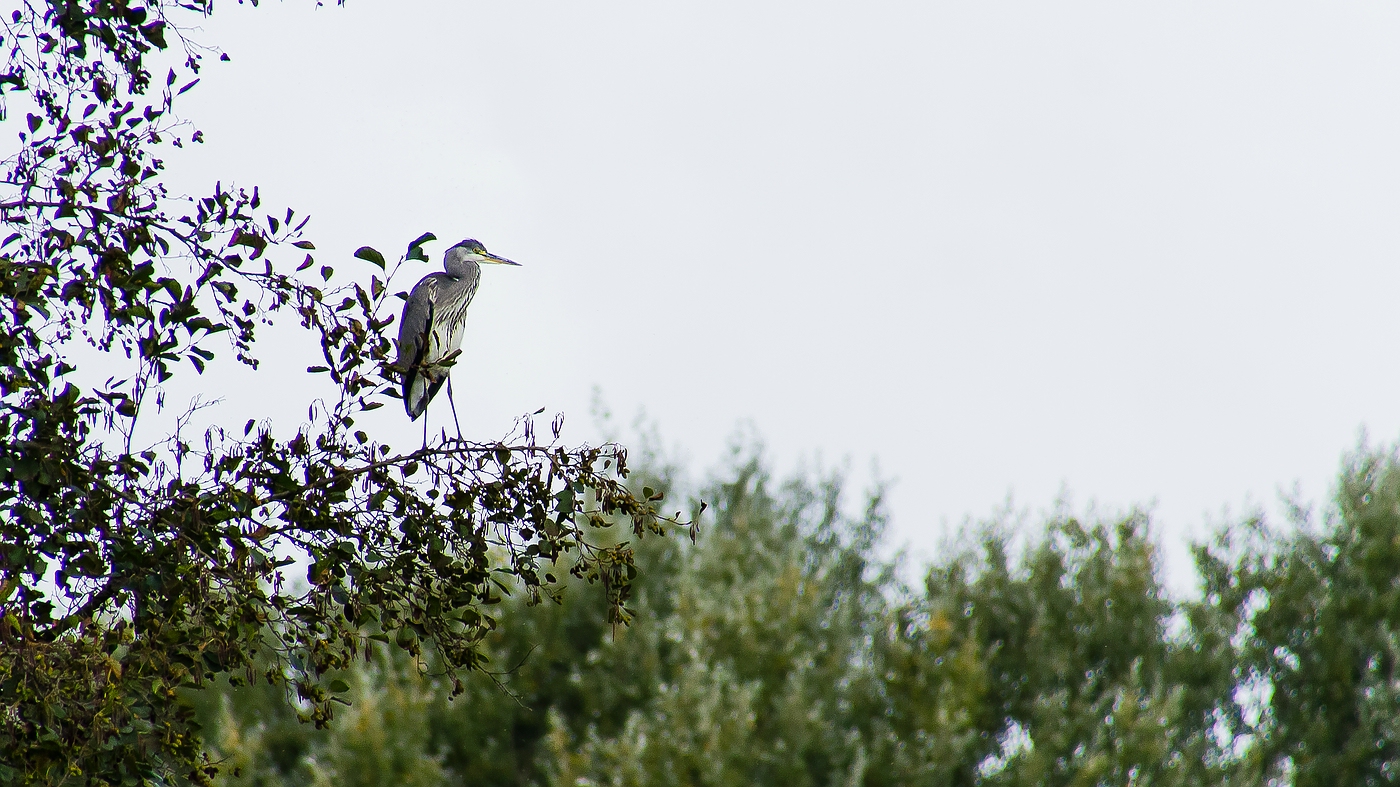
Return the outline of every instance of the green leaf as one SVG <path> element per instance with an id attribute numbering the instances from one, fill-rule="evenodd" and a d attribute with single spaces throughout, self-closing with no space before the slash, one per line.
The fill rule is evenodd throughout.
<path id="1" fill-rule="evenodd" d="M 166 49 L 166 42 L 163 35 L 164 29 L 164 23 L 159 21 L 138 27 L 141 32 L 152 44 L 161 49 Z"/>
<path id="2" fill-rule="evenodd" d="M 427 261 L 428 258 L 421 248 L 422 245 L 428 242 L 436 240 L 436 236 L 430 232 L 425 232 L 409 244 L 405 257 L 408 259 Z"/>
<path id="3" fill-rule="evenodd" d="M 350 685 L 343 680 L 339 679 L 333 679 L 328 685 L 328 689 L 333 693 L 344 693 L 350 690 Z"/>
<path id="4" fill-rule="evenodd" d="M 363 246 L 356 250 L 353 256 L 360 259 L 368 261 L 378 266 L 382 269 L 386 267 L 386 263 L 382 254 L 376 250 L 368 246 Z"/>
<path id="5" fill-rule="evenodd" d="M 235 232 L 233 239 L 229 243 L 230 247 L 235 246 L 245 246 L 254 249 L 254 253 L 251 255 L 253 259 L 257 258 L 265 248 L 267 244 L 266 240 L 259 235 L 241 230 Z"/>

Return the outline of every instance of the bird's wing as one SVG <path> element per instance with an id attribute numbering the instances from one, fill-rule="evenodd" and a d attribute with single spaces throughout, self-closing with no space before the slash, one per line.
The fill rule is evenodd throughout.
<path id="1" fill-rule="evenodd" d="M 429 275 L 420 280 L 413 288 L 405 304 L 399 323 L 397 346 L 397 357 L 394 366 L 404 373 L 422 359 L 418 357 L 427 347 L 423 341 L 427 328 L 431 321 L 431 310 L 436 297 L 434 275 Z"/>
<path id="2" fill-rule="evenodd" d="M 396 365 L 402 376 L 402 396 L 407 414 L 414 420 L 426 409 L 428 402 L 436 392 L 436 387 L 422 375 L 422 364 L 429 359 L 431 348 L 434 343 L 430 334 L 435 314 L 436 284 L 432 274 L 419 282 L 414 288 L 405 306 L 400 325 Z"/>
<path id="3" fill-rule="evenodd" d="M 425 411 L 428 405 L 445 383 L 447 378 L 447 373 L 434 374 L 424 369 L 424 366 L 440 360 L 442 339 L 433 327 L 433 319 L 436 315 L 436 304 L 432 304 L 425 330 L 418 343 L 418 350 L 404 377 L 403 395 L 406 411 L 413 421 Z"/>

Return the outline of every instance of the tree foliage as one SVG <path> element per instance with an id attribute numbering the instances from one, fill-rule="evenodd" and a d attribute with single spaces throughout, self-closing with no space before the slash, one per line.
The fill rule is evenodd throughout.
<path id="1" fill-rule="evenodd" d="M 1383 785 L 1400 781 L 1400 574 L 1400 467 L 1394 454 L 1362 449 L 1348 460 L 1339 482 L 1335 505 L 1320 528 L 1300 515 L 1297 529 L 1282 533 L 1255 522 L 1222 540 L 1215 549 L 1200 552 L 1208 596 L 1225 616 L 1237 621 L 1239 691 L 1225 707 L 1229 731 L 1249 743 L 1245 763 L 1251 770 L 1304 787 L 1338 784 Z"/>
<path id="2" fill-rule="evenodd" d="M 3 21 L 4 67 L 0 80 L 8 120 L 23 118 L 18 150 L 4 161 L 0 255 L 0 747 L 0 782 L 135 783 L 153 779 L 206 782 L 216 769 L 202 758 L 197 724 L 177 693 L 223 674 L 238 682 L 265 682 L 294 701 L 300 718 L 324 726 L 350 686 L 326 675 L 348 668 L 373 640 L 392 641 L 415 657 L 428 652 L 451 678 L 482 666 L 482 642 L 497 626 L 490 607 L 516 589 L 530 602 L 557 595 L 569 576 L 602 585 L 608 625 L 623 623 L 635 569 L 628 541 L 596 536 L 620 521 L 634 538 L 664 529 L 656 492 L 629 492 L 625 451 L 617 446 L 566 448 L 557 418 L 542 440 L 529 416 L 503 441 L 440 440 L 407 454 L 372 439 L 355 420 L 395 396 L 391 361 L 395 266 L 365 246 L 348 277 L 314 261 L 304 216 L 265 206 L 258 190 L 218 184 L 204 197 L 178 196 L 167 187 L 163 151 L 201 142 L 201 132 L 174 114 L 175 103 L 217 53 L 188 38 L 186 28 L 213 10 L 209 0 L 26 0 Z M 326 402 L 307 397 L 309 420 L 280 438 L 267 422 L 192 430 L 194 411 L 165 402 L 172 379 L 202 375 L 211 364 L 239 362 L 256 370 L 261 332 L 281 314 L 297 320 L 324 361 L 307 372 L 328 376 L 337 394 Z M 402 259 L 422 259 L 427 233 L 410 243 Z"/>
<path id="3" fill-rule="evenodd" d="M 388 646 L 353 676 L 356 712 L 319 731 L 300 726 L 268 690 L 220 686 L 197 700 L 218 755 L 239 766 L 221 777 L 226 785 L 371 784 L 476 785 L 1005 785 L 1280 785 L 1389 784 L 1395 768 L 1394 592 L 1400 581 L 1400 469 L 1391 455 L 1366 450 L 1347 465 L 1334 513 L 1319 528 L 1301 520 L 1277 530 L 1256 519 L 1226 529 L 1196 553 L 1202 581 L 1199 598 L 1172 600 L 1158 581 L 1162 561 L 1142 513 L 1091 521 L 1060 513 L 1031 529 L 997 521 L 978 526 L 928 568 L 919 587 L 905 587 L 878 548 L 885 523 L 877 493 L 853 516 L 843 504 L 839 476 L 775 483 L 757 460 L 738 461 L 700 495 L 715 504 L 697 541 L 655 540 L 641 544 L 637 623 L 612 638 L 598 604 L 527 606 L 507 599 L 501 627 L 485 640 L 494 673 L 473 676 L 454 700 L 448 682 Z M 643 482 L 670 489 L 666 474 L 655 480 L 641 467 Z"/>

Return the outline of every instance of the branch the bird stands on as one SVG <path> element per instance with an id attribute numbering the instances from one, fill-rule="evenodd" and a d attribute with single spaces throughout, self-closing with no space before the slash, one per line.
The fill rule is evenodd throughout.
<path id="1" fill-rule="evenodd" d="M 627 540 L 683 523 L 658 511 L 658 495 L 629 490 L 626 450 L 617 445 L 566 447 L 556 418 L 546 439 L 527 415 L 503 441 L 442 440 L 405 453 L 372 439 L 355 421 L 395 396 L 390 283 L 395 266 L 366 246 L 349 277 L 315 261 L 304 214 L 264 206 L 259 190 L 217 182 L 206 196 L 180 196 L 166 187 L 163 151 L 200 143 L 203 134 L 172 111 L 211 59 L 228 59 L 186 35 L 213 6 L 206 0 L 130 2 L 123 0 L 24 2 L 2 22 L 6 58 L 0 77 L 6 120 L 24 117 L 17 150 L 4 161 L 0 258 L 0 747 L 0 783 L 208 781 L 216 771 L 177 692 L 223 675 L 284 686 L 304 720 L 324 725 L 346 687 L 330 674 L 349 665 L 374 640 L 393 641 L 415 655 L 431 647 L 451 673 L 481 668 L 481 640 L 496 624 L 489 610 L 506 593 L 557 599 L 566 574 L 605 585 L 610 621 L 625 623 L 634 558 Z M 186 409 L 165 401 L 172 378 L 196 379 L 217 363 L 259 368 L 259 335 L 278 315 L 295 315 L 323 359 L 307 372 L 328 375 L 338 394 L 322 404 L 306 393 L 310 420 L 299 425 L 224 424 L 192 435 L 191 416 L 209 403 L 197 398 Z M 619 522 L 630 531 L 623 539 L 603 532 Z M 421 259 L 421 237 L 403 257 Z M 299 389 L 293 381 L 278 380 L 289 396 Z"/>

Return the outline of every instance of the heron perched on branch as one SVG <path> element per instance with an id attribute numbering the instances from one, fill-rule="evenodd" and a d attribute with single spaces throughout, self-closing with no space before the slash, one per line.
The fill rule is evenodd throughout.
<path id="1" fill-rule="evenodd" d="M 407 413 L 413 421 L 425 413 L 428 404 L 445 382 L 459 436 L 461 432 L 455 409 L 450 377 L 451 364 L 460 351 L 468 307 L 478 287 L 482 264 L 520 264 L 488 252 L 478 240 L 466 239 L 449 248 L 444 255 L 444 271 L 428 274 L 414 286 L 405 304 L 399 327 L 396 366 L 402 376 L 402 399 Z M 425 416 L 424 432 L 426 445 L 427 420 Z"/>

